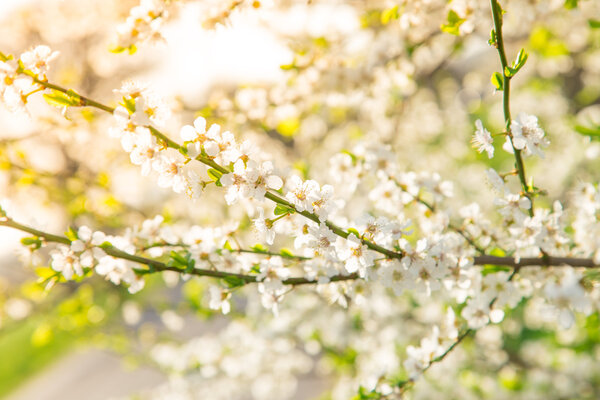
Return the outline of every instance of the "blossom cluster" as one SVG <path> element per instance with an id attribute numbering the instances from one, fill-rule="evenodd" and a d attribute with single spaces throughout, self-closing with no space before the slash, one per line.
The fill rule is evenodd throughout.
<path id="1" fill-rule="evenodd" d="M 57 57 L 59 53 L 51 50 L 48 46 L 41 45 L 21 54 L 19 58 L 15 59 L 0 53 L 0 92 L 3 102 L 10 111 L 26 111 L 25 107 L 29 94 L 35 91 L 37 85 L 34 85 L 30 77 L 22 74 L 23 70 L 28 70 L 32 73 L 42 78 L 45 76 L 49 68 L 49 63 Z"/>
<path id="2" fill-rule="evenodd" d="M 127 284 L 130 293 L 136 293 L 144 287 L 144 280 L 135 273 L 131 264 L 122 259 L 107 255 L 101 247 L 105 242 L 130 254 L 135 254 L 135 247 L 124 238 L 109 236 L 99 231 L 93 231 L 85 225 L 78 229 L 75 240 L 71 241 L 69 246 L 61 245 L 50 253 L 52 269 L 60 273 L 67 281 L 82 276 L 88 271 L 92 269 L 99 275 L 103 276 L 108 280 L 117 285 L 123 283 Z"/>
<path id="3" fill-rule="evenodd" d="M 135 52 L 136 44 L 143 43 L 149 41 L 157 41 L 164 40 L 160 31 L 164 21 L 169 16 L 169 6 L 172 0 L 141 0 L 139 4 L 131 9 L 129 15 L 124 22 L 117 27 L 117 33 L 118 37 L 115 51 L 122 51 L 127 50 L 131 53 Z"/>

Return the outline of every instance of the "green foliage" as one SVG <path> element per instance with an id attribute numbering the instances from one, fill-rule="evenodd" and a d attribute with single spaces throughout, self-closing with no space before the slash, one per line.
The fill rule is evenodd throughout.
<path id="1" fill-rule="evenodd" d="M 460 33 L 459 29 L 462 24 L 466 21 L 465 19 L 460 17 L 454 10 L 450 10 L 447 15 L 447 21 L 444 25 L 443 23 L 440 28 L 443 32 L 458 36 Z"/>
<path id="2" fill-rule="evenodd" d="M 287 137 L 293 137 L 298 131 L 300 127 L 300 119 L 296 117 L 291 117 L 286 119 L 281 120 L 277 125 L 276 129 L 282 136 Z"/>
<path id="3" fill-rule="evenodd" d="M 278 204 L 275 208 L 274 210 L 274 214 L 276 215 L 280 215 L 291 214 L 295 213 L 295 210 L 293 208 L 285 206 L 285 205 Z"/>
<path id="4" fill-rule="evenodd" d="M 263 245 L 259 243 L 254 245 L 250 248 L 255 252 L 260 253 L 264 253 L 268 252 L 268 249 Z"/>
<path id="5" fill-rule="evenodd" d="M 194 270 L 195 266 L 195 260 L 190 252 L 185 250 L 180 251 L 171 251 L 169 254 L 170 259 L 166 265 L 174 267 L 181 269 L 183 269 L 186 273 L 190 273 Z"/>
<path id="6" fill-rule="evenodd" d="M 544 27 L 537 27 L 530 33 L 529 41 L 531 49 L 543 57 L 550 58 L 559 56 L 568 55 L 569 51 L 565 43 L 559 39 L 548 29 Z"/>
<path id="7" fill-rule="evenodd" d="M 60 91 L 54 90 L 49 94 L 43 94 L 44 99 L 48 104 L 53 106 L 63 108 L 61 107 L 81 106 L 82 104 L 80 96 L 76 93 L 70 89 L 67 94 Z"/>
<path id="8" fill-rule="evenodd" d="M 25 246 L 27 246 L 34 250 L 41 248 L 42 244 L 42 242 L 38 237 L 34 236 L 32 237 L 26 237 L 21 239 L 21 243 Z"/>
<path id="9" fill-rule="evenodd" d="M 212 168 L 210 168 L 207 172 L 207 173 L 212 180 L 216 182 L 217 181 L 219 181 L 223 174 L 217 170 Z"/>
<path id="10" fill-rule="evenodd" d="M 235 288 L 243 286 L 246 284 L 246 281 L 240 278 L 238 278 L 233 276 L 229 276 L 222 279 L 222 281 L 224 281 L 229 288 Z"/>
<path id="11" fill-rule="evenodd" d="M 564 3 L 564 7 L 567 9 L 573 9 L 577 7 L 578 5 L 578 0 L 565 0 Z"/>
<path id="12" fill-rule="evenodd" d="M 293 258 L 295 257 L 293 253 L 288 249 L 284 248 L 282 248 L 279 253 L 282 257 L 289 258 Z"/>
<path id="13" fill-rule="evenodd" d="M 498 91 L 502 91 L 503 90 L 504 80 L 503 75 L 498 72 L 494 72 L 491 77 L 491 82 Z"/>
<path id="14" fill-rule="evenodd" d="M 395 20 L 399 18 L 400 14 L 398 5 L 395 5 L 394 7 L 384 10 L 381 14 L 380 20 L 382 25 L 386 25 L 393 20 Z"/>
<path id="15" fill-rule="evenodd" d="M 78 240 L 78 237 L 77 232 L 73 227 L 69 227 L 67 231 L 66 230 L 65 235 L 69 240 L 73 241 Z"/>
<path id="16" fill-rule="evenodd" d="M 588 137 L 592 140 L 596 141 L 600 140 L 600 125 L 592 126 L 590 126 L 576 125 L 574 129 L 578 133 L 584 136 Z"/>
<path id="17" fill-rule="evenodd" d="M 516 60 L 513 62 L 511 67 L 506 67 L 504 72 L 506 77 L 511 77 L 515 75 L 525 64 L 527 60 L 528 56 L 524 49 L 521 49 L 518 54 Z"/>
<path id="18" fill-rule="evenodd" d="M 358 393 L 351 399 L 354 400 L 374 400 L 381 399 L 382 395 L 378 392 L 374 390 L 370 391 L 364 387 L 363 386 L 359 386 Z"/>

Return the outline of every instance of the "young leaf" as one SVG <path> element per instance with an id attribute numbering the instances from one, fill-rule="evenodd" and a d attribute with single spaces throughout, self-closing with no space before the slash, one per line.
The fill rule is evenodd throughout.
<path id="1" fill-rule="evenodd" d="M 223 175 L 222 173 L 215 169 L 212 168 L 207 171 L 207 172 L 210 178 L 214 181 L 218 181 L 221 177 Z"/>
<path id="2" fill-rule="evenodd" d="M 38 237 L 34 236 L 32 237 L 26 237 L 21 239 L 21 243 L 26 246 L 31 246 L 32 248 L 36 250 L 42 247 L 42 242 Z"/>
<path id="3" fill-rule="evenodd" d="M 48 94 L 43 94 L 45 101 L 50 105 L 57 107 L 61 107 L 79 106 L 81 105 L 79 96 L 75 94 L 77 97 L 66 94 L 59 91 L 54 90 Z"/>
<path id="4" fill-rule="evenodd" d="M 587 21 L 590 28 L 595 29 L 599 29 L 600 27 L 600 20 L 591 19 Z"/>
<path id="5" fill-rule="evenodd" d="M 275 209 L 274 212 L 275 215 L 279 215 L 290 214 L 294 213 L 294 211 L 292 208 L 279 204 L 278 204 Z"/>
<path id="6" fill-rule="evenodd" d="M 462 18 L 454 11 L 450 10 L 447 16 L 447 24 L 442 24 L 440 28 L 443 32 L 458 36 L 460 32 L 459 28 L 466 20 Z"/>
<path id="7" fill-rule="evenodd" d="M 233 276 L 228 276 L 224 278 L 223 279 L 223 280 L 229 288 L 233 288 L 243 286 L 247 283 L 243 279 Z"/>
<path id="8" fill-rule="evenodd" d="M 381 22 L 383 25 L 387 25 L 391 20 L 394 20 L 399 18 L 399 13 L 398 9 L 399 9 L 398 5 L 395 5 L 394 7 L 384 10 L 381 15 Z"/>
<path id="9" fill-rule="evenodd" d="M 67 231 L 66 230 L 65 235 L 69 240 L 74 241 L 78 239 L 77 232 L 71 227 L 69 227 Z"/>
<path id="10" fill-rule="evenodd" d="M 502 91 L 503 89 L 503 77 L 499 72 L 495 72 L 492 74 L 491 81 L 492 83 L 498 91 Z"/>
<path id="11" fill-rule="evenodd" d="M 283 248 L 280 251 L 281 256 L 282 256 L 286 258 L 293 258 L 294 256 L 294 255 L 289 249 Z"/>
<path id="12" fill-rule="evenodd" d="M 256 244 L 250 248 L 256 252 L 262 253 L 266 253 L 268 250 L 266 247 L 261 244 Z"/>

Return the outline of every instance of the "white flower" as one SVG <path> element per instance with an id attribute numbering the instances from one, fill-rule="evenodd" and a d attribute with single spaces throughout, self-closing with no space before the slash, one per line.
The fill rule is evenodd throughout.
<path id="1" fill-rule="evenodd" d="M 133 113 L 128 117 L 134 124 L 142 126 L 149 125 L 152 123 L 162 127 L 171 114 L 171 110 L 162 99 L 149 89 L 146 84 L 136 81 L 125 81 L 120 89 L 113 91 L 122 95 L 125 104 L 129 103 L 133 100 Z"/>
<path id="2" fill-rule="evenodd" d="M 433 360 L 444 352 L 444 348 L 440 345 L 439 328 L 435 326 L 431 335 L 423 338 L 420 343 L 420 347 L 408 346 L 406 350 L 408 358 L 404 361 L 403 365 L 413 380 L 420 375 L 424 369 L 430 365 Z"/>
<path id="3" fill-rule="evenodd" d="M 210 296 L 209 307 L 214 310 L 221 310 L 223 314 L 227 314 L 231 311 L 231 306 L 229 302 L 229 298 L 231 297 L 231 294 L 222 290 L 222 289 L 216 286 L 209 286 L 209 292 Z"/>
<path id="4" fill-rule="evenodd" d="M 175 193 L 181 193 L 187 190 L 187 181 L 183 172 L 183 165 L 178 162 L 174 159 L 166 157 L 163 157 L 153 163 L 154 169 L 159 173 L 158 184 L 161 187 L 166 188 L 171 187 Z"/>
<path id="5" fill-rule="evenodd" d="M 393 215 L 401 211 L 405 202 L 403 200 L 403 193 L 401 189 L 393 180 L 386 179 L 384 180 L 380 180 L 376 185 L 369 193 L 369 198 L 374 204 L 377 209 Z M 412 200 L 412 196 L 408 195 L 409 199 Z"/>
<path id="6" fill-rule="evenodd" d="M 314 194 L 317 198 L 312 204 L 314 213 L 317 215 L 320 221 L 325 221 L 329 216 L 332 210 L 334 205 L 331 199 L 333 197 L 333 193 L 334 189 L 331 185 L 324 185 Z"/>
<path id="7" fill-rule="evenodd" d="M 462 317 L 466 319 L 470 328 L 474 329 L 478 329 L 486 325 L 490 320 L 490 306 L 489 308 L 490 300 L 485 296 L 481 296 L 476 298 L 471 298 L 467 301 L 467 305 L 463 309 L 461 313 Z"/>
<path id="8" fill-rule="evenodd" d="M 275 315 L 278 311 L 278 304 L 282 299 L 285 292 L 285 288 L 282 281 L 290 277 L 289 269 L 284 267 L 281 258 L 270 258 L 270 259 L 262 261 L 260 265 L 260 272 L 256 277 L 258 284 L 258 291 L 262 294 L 261 301 L 264 307 L 272 310 Z"/>
<path id="9" fill-rule="evenodd" d="M 507 193 L 504 198 L 494 198 L 494 204 L 499 207 L 499 211 L 501 215 L 508 219 L 521 220 L 527 216 L 520 210 L 527 210 L 531 208 L 531 201 L 527 197 L 521 196 L 518 194 Z"/>
<path id="10" fill-rule="evenodd" d="M 31 90 L 31 79 L 25 76 L 21 76 L 17 71 L 18 65 L 12 60 L 4 62 L 0 60 L 0 92 L 3 101 L 9 111 L 14 112 L 27 112 L 25 107 L 26 101 L 25 93 Z"/>
<path id="11" fill-rule="evenodd" d="M 246 164 L 242 159 L 238 159 L 235 163 L 233 173 L 223 175 L 220 180 L 222 185 L 228 189 L 225 198 L 228 204 L 234 204 L 239 198 L 254 198 L 260 200 L 264 198 L 267 189 L 271 189 L 278 190 L 283 184 L 281 178 L 273 173 L 273 164 L 269 161 L 258 165 L 255 161 L 249 160 Z"/>
<path id="12" fill-rule="evenodd" d="M 22 54 L 21 53 L 20 59 L 24 66 L 26 70 L 30 70 L 36 75 L 47 72 L 49 67 L 48 63 L 54 59 L 60 54 L 57 50 L 53 52 L 48 46 L 44 45 L 39 45 L 33 49 Z"/>
<path id="13" fill-rule="evenodd" d="M 335 245 L 338 237 L 323 223 L 320 223 L 317 228 L 313 225 L 304 227 L 305 233 L 306 234 L 297 236 L 294 243 L 296 249 L 305 248 L 305 256 L 321 256 L 333 261 L 337 260 Z"/>
<path id="14" fill-rule="evenodd" d="M 71 280 L 74 274 L 79 276 L 83 276 L 83 268 L 77 255 L 72 251 L 70 247 L 64 246 L 60 246 L 58 250 L 52 251 L 50 255 L 52 259 L 51 266 L 55 271 L 60 272 L 66 280 Z"/>
<path id="15" fill-rule="evenodd" d="M 129 285 L 128 290 L 131 294 L 138 292 L 144 287 L 145 283 L 144 279 L 141 277 L 136 275 L 132 268 L 128 265 L 124 259 L 119 259 L 109 256 L 104 256 L 98 263 L 95 268 L 95 272 L 100 275 L 105 276 L 106 279 L 111 281 L 113 284 L 118 285 L 124 282 Z"/>
<path id="16" fill-rule="evenodd" d="M 476 130 L 472 139 L 472 144 L 476 147 L 478 152 L 481 153 L 484 151 L 488 153 L 488 158 L 492 158 L 494 154 L 493 139 L 489 131 L 483 127 L 482 121 L 478 119 L 475 123 L 477 130 Z"/>
<path id="17" fill-rule="evenodd" d="M 289 191 L 286 195 L 286 199 L 292 203 L 299 212 L 306 211 L 313 212 L 313 202 L 320 200 L 319 189 L 319 184 L 312 180 L 303 181 L 300 177 L 293 175 L 288 181 Z"/>
<path id="18" fill-rule="evenodd" d="M 500 176 L 494 169 L 491 168 L 486 170 L 486 174 L 488 183 L 489 183 L 494 191 L 499 194 L 502 195 L 504 194 L 506 189 L 505 186 L 504 180 Z"/>
<path id="19" fill-rule="evenodd" d="M 186 125 L 181 128 L 180 133 L 181 138 L 186 142 L 191 142 L 187 144 L 187 152 L 189 157 L 193 158 L 197 157 L 200 153 L 203 145 L 207 139 L 206 134 L 206 121 L 203 117 L 199 117 L 195 119 L 193 126 L 189 125 Z"/>
<path id="20" fill-rule="evenodd" d="M 540 126 L 539 126 L 537 117 L 524 113 L 520 113 L 517 117 L 517 119 L 512 121 L 510 127 L 512 135 L 512 147 L 508 136 L 503 148 L 511 154 L 513 145 L 515 149 L 522 150 L 524 155 L 529 156 L 527 155 L 535 154 L 543 158 L 544 154 L 541 148 L 549 146 L 549 142 Z"/>
<path id="21" fill-rule="evenodd" d="M 85 267 L 92 267 L 95 261 L 107 255 L 101 248 L 97 247 L 105 241 L 106 237 L 104 233 L 99 231 L 93 232 L 86 226 L 81 226 L 78 231 L 78 239 L 71 242 L 70 248 L 74 252 L 79 253 L 79 260 L 81 265 Z"/>
<path id="22" fill-rule="evenodd" d="M 366 275 L 367 268 L 373 266 L 375 257 L 372 251 L 368 250 L 354 234 L 350 234 L 346 240 L 339 241 L 336 245 L 338 257 L 345 262 L 345 268 L 348 273 L 358 272 L 361 277 L 365 277 Z"/>
<path id="23" fill-rule="evenodd" d="M 379 266 L 378 273 L 380 282 L 386 287 L 391 288 L 396 296 L 398 296 L 402 294 L 404 290 L 410 289 L 414 287 L 416 279 L 416 269 L 411 269 L 407 268 L 398 260 L 384 260 L 378 264 Z"/>
<path id="24" fill-rule="evenodd" d="M 272 245 L 274 241 L 275 236 L 274 223 L 273 221 L 264 217 L 264 208 L 258 208 L 259 213 L 259 217 L 253 220 L 256 230 L 262 235 L 263 235 L 267 244 Z"/>
<path id="25" fill-rule="evenodd" d="M 516 307 L 521 300 L 522 296 L 513 282 L 508 280 L 509 276 L 507 272 L 498 272 L 489 274 L 483 277 L 482 282 L 482 293 L 490 302 L 495 298 L 494 307 L 498 308 L 502 308 L 506 305 L 512 308 Z"/>
<path id="26" fill-rule="evenodd" d="M 138 127 L 136 130 L 135 143 L 130 153 L 131 162 L 135 165 L 140 165 L 142 168 L 142 175 L 146 176 L 151 172 L 153 163 L 157 161 L 160 151 L 160 147 L 157 142 L 155 137 L 151 134 L 150 130 L 144 127 Z"/>
<path id="27" fill-rule="evenodd" d="M 568 269 L 564 276 L 559 283 L 550 282 L 544 287 L 544 292 L 551 304 L 555 306 L 558 316 L 558 321 L 563 328 L 567 329 L 571 327 L 575 321 L 575 317 L 572 310 L 580 311 L 588 315 L 592 312 L 592 304 L 581 283 L 582 275 L 572 269 Z"/>

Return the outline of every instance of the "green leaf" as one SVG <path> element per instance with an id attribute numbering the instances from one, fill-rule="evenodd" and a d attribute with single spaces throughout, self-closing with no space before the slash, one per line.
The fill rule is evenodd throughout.
<path id="1" fill-rule="evenodd" d="M 111 243 L 107 241 L 106 241 L 99 245 L 100 248 L 105 249 L 111 248 L 113 247 L 112 243 Z"/>
<path id="2" fill-rule="evenodd" d="M 285 71 L 296 69 L 298 69 L 297 65 L 296 64 L 296 60 L 294 57 L 294 60 L 289 64 L 280 65 L 280 69 L 284 70 Z"/>
<path id="3" fill-rule="evenodd" d="M 281 120 L 277 125 L 276 129 L 282 136 L 287 137 L 292 137 L 296 134 L 300 127 L 300 119 L 296 117 L 291 117 L 286 119 Z"/>
<path id="4" fill-rule="evenodd" d="M 293 258 L 295 257 L 293 253 L 288 249 L 284 248 L 283 247 L 280 251 L 280 255 L 286 258 Z"/>
<path id="5" fill-rule="evenodd" d="M 499 248 L 495 247 L 489 252 L 489 256 L 490 255 L 498 257 L 502 257 L 506 256 L 506 252 L 503 250 Z"/>
<path id="6" fill-rule="evenodd" d="M 135 104 L 135 99 L 131 97 L 124 97 L 123 100 L 123 105 L 129 112 L 131 114 L 135 113 L 136 109 Z"/>
<path id="7" fill-rule="evenodd" d="M 289 207 L 284 205 L 278 204 L 275 209 L 274 212 L 275 215 L 278 215 L 291 214 L 295 212 L 295 210 Z"/>
<path id="8" fill-rule="evenodd" d="M 223 246 L 224 249 L 231 251 L 233 250 L 233 246 L 232 248 L 231 243 L 227 240 Z"/>
<path id="9" fill-rule="evenodd" d="M 459 28 L 466 20 L 458 16 L 457 12 L 450 10 L 447 16 L 447 24 L 442 24 L 440 28 L 443 32 L 458 36 L 460 32 Z"/>
<path id="10" fill-rule="evenodd" d="M 65 235 L 69 240 L 73 241 L 78 240 L 77 232 L 71 227 L 70 226 L 66 232 L 65 231 Z"/>
<path id="11" fill-rule="evenodd" d="M 575 129 L 575 131 L 582 135 L 590 137 L 593 140 L 600 140 L 600 125 L 593 127 L 588 127 L 580 125 L 576 125 L 574 129 Z"/>
<path id="12" fill-rule="evenodd" d="M 567 45 L 559 39 L 555 37 L 555 34 L 550 30 L 544 27 L 537 27 L 530 33 L 529 42 L 530 48 L 542 56 L 547 58 L 568 55 L 569 51 Z"/>
<path id="13" fill-rule="evenodd" d="M 188 257 L 187 264 L 185 271 L 187 273 L 192 273 L 195 268 L 195 266 L 196 260 L 190 257 Z M 189 252 L 188 255 L 189 256 L 190 256 Z"/>
<path id="14" fill-rule="evenodd" d="M 109 52 L 117 54 L 125 51 L 127 49 L 121 46 L 114 46 L 109 48 Z"/>
<path id="15" fill-rule="evenodd" d="M 60 107 L 81 106 L 80 96 L 73 92 L 69 91 L 69 95 L 59 91 L 54 90 L 49 94 L 43 94 L 44 99 L 48 104 L 56 107 Z"/>
<path id="16" fill-rule="evenodd" d="M 223 174 L 217 170 L 212 168 L 207 171 L 207 172 L 209 176 L 213 181 L 219 181 Z"/>
<path id="17" fill-rule="evenodd" d="M 10 60 L 14 58 L 13 57 L 12 55 L 8 55 L 8 56 L 1 52 L 0 53 L 0 61 L 5 62 Z"/>
<path id="18" fill-rule="evenodd" d="M 387 25 L 390 21 L 398 19 L 400 14 L 398 9 L 399 9 L 398 5 L 394 6 L 394 7 L 384 10 L 381 14 L 380 20 L 383 25 Z"/>
<path id="19" fill-rule="evenodd" d="M 600 27 L 600 20 L 591 19 L 587 21 L 590 28 L 595 29 L 599 29 Z"/>
<path id="20" fill-rule="evenodd" d="M 491 81 L 492 83 L 496 89 L 496 90 L 501 91 L 503 90 L 503 76 L 498 72 L 494 72 L 491 77 Z"/>
<path id="21" fill-rule="evenodd" d="M 357 229 L 353 228 L 348 228 L 350 229 L 347 229 L 350 234 L 354 234 L 357 238 L 360 238 L 361 235 L 359 233 Z"/>
<path id="22" fill-rule="evenodd" d="M 497 46 L 497 40 L 496 33 L 494 29 L 492 29 L 490 35 L 490 39 L 488 40 L 488 44 L 495 47 Z"/>
<path id="23" fill-rule="evenodd" d="M 490 274 L 501 272 L 506 272 L 511 271 L 511 267 L 506 266 L 490 265 L 484 265 L 482 271 L 482 275 L 484 276 Z"/>
<path id="24" fill-rule="evenodd" d="M 358 157 L 354 154 L 351 152 L 347 150 L 343 150 L 340 152 L 349 155 L 351 157 L 353 164 L 356 164 L 358 160 Z"/>
<path id="25" fill-rule="evenodd" d="M 250 248 L 256 252 L 262 253 L 266 253 L 268 250 L 266 247 L 259 243 L 260 244 L 256 244 Z"/>
<path id="26" fill-rule="evenodd" d="M 42 247 L 42 242 L 37 236 L 34 236 L 30 237 L 26 237 L 21 239 L 21 243 L 26 246 L 30 246 L 34 248 L 34 249 L 38 249 Z"/>
<path id="27" fill-rule="evenodd" d="M 246 281 L 240 278 L 233 276 L 228 276 L 224 278 L 223 279 L 223 280 L 229 288 L 232 288 L 244 286 L 246 283 Z"/>
<path id="28" fill-rule="evenodd" d="M 513 62 L 511 67 L 506 67 L 504 71 L 505 72 L 505 76 L 510 77 L 514 76 L 525 64 L 528 58 L 528 54 L 526 53 L 524 49 L 521 49 L 518 54 L 516 60 Z"/>
<path id="29" fill-rule="evenodd" d="M 168 264 L 172 266 L 183 267 L 188 267 L 190 254 L 186 252 L 186 256 L 184 256 L 178 252 L 174 251 L 171 251 L 169 255 L 171 259 Z"/>
<path id="30" fill-rule="evenodd" d="M 578 5 L 578 0 L 565 0 L 564 4 L 564 8 L 569 9 L 573 9 L 577 7 Z"/>

